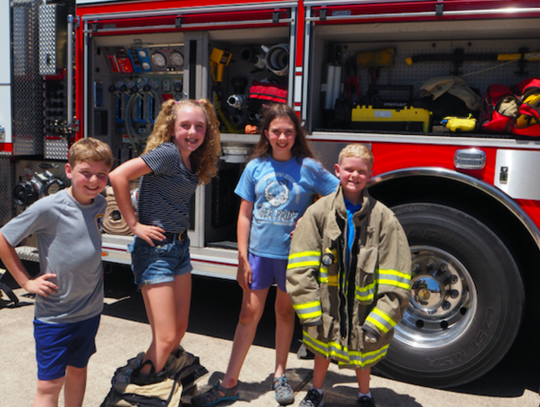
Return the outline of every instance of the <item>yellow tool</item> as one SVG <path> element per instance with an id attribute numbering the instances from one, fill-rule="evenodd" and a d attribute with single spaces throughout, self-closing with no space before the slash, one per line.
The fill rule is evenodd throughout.
<path id="1" fill-rule="evenodd" d="M 453 132 L 459 131 L 463 131 L 465 132 L 470 131 L 474 131 L 477 126 L 477 120 L 470 115 L 467 118 L 463 117 L 445 117 L 441 122 L 442 126 L 443 125 Z"/>
<path id="2" fill-rule="evenodd" d="M 230 62 L 232 55 L 230 52 L 225 51 L 215 48 L 213 48 L 210 55 L 210 63 L 211 73 L 212 77 L 215 82 L 221 82 L 222 80 L 224 67 L 227 66 Z"/>

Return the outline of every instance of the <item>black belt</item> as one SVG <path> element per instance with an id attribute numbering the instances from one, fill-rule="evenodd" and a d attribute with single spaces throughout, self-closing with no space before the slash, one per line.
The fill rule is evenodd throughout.
<path id="1" fill-rule="evenodd" d="M 188 235 L 187 229 L 181 233 L 163 232 L 165 233 L 163 233 L 167 241 L 172 242 L 173 242 L 176 240 L 183 241 L 187 239 Z"/>

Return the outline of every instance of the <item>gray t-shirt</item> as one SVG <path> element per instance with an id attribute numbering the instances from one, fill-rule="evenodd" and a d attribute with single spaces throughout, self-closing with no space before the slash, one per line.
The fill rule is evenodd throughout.
<path id="1" fill-rule="evenodd" d="M 46 323 L 73 323 L 91 318 L 101 313 L 103 309 L 103 272 L 101 256 L 101 227 L 106 206 L 106 199 L 99 194 L 91 205 L 81 205 L 65 189 L 55 194 L 39 200 L 3 227 L 0 231 L 11 245 L 15 246 L 28 236 L 35 233 L 37 237 L 41 274 L 51 272 L 58 276 L 51 280 L 58 285 L 58 291 L 48 297 L 37 295 L 35 305 L 35 318 Z"/>

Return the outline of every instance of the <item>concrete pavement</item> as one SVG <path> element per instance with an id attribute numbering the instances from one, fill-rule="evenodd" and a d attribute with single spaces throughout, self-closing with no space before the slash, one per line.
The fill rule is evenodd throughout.
<path id="1" fill-rule="evenodd" d="M 537 392 L 539 372 L 538 363 L 523 363 L 524 372 L 512 364 L 512 354 L 506 364 L 496 368 L 485 377 L 459 389 L 441 390 L 412 385 L 372 375 L 372 392 L 379 407 L 446 407 L 455 406 L 486 407 L 538 407 L 540 402 Z M 126 360 L 147 347 L 151 338 L 140 294 L 136 293 L 129 278 L 119 273 L 114 277 L 120 281 L 111 282 L 112 277 L 106 277 L 106 305 L 97 339 L 98 352 L 92 357 L 89 366 L 89 377 L 84 407 L 99 407 L 110 388 L 110 380 L 116 368 L 125 364 Z M 198 356 L 210 373 L 199 382 L 199 391 L 204 391 L 218 379 L 222 378 L 228 362 L 236 320 L 238 316 L 240 291 L 233 282 L 194 277 L 192 308 L 190 327 L 182 344 L 187 350 Z M 21 301 L 21 306 L 15 308 L 3 307 L 4 302 L 0 298 L 0 363 L 2 374 L 0 380 L 0 407 L 31 407 L 36 385 L 36 367 L 32 331 L 33 299 L 25 296 L 24 290 L 18 288 L 16 292 Z M 240 400 L 233 405 L 240 407 L 277 406 L 271 386 L 274 363 L 272 313 L 269 304 L 262 321 L 254 345 L 249 353 L 240 377 Z M 332 363 L 325 384 L 325 403 L 326 407 L 351 406 L 356 405 L 357 387 L 354 371 L 340 370 Z M 296 400 L 293 406 L 297 406 L 310 386 L 313 360 L 298 360 L 295 354 L 290 354 L 287 375 L 296 393 Z"/>

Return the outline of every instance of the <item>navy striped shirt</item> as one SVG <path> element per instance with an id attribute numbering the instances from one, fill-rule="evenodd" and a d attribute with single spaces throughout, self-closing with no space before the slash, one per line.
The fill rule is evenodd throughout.
<path id="1" fill-rule="evenodd" d="M 180 233 L 189 228 L 190 222 L 189 216 L 190 210 L 190 202 L 198 184 L 198 178 L 196 173 L 191 173 L 185 166 L 179 151 L 175 144 L 171 142 L 165 142 L 141 157 L 150 168 L 152 172 L 141 177 L 139 188 L 138 207 L 138 216 L 140 224 L 159 226 L 167 232 Z"/>

